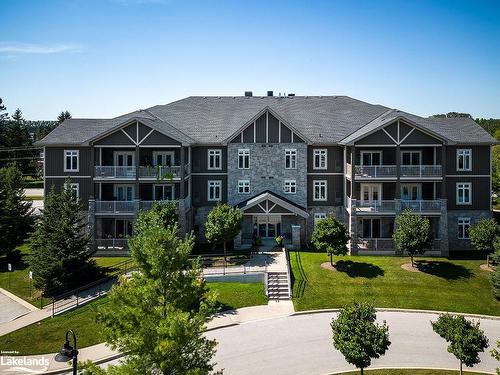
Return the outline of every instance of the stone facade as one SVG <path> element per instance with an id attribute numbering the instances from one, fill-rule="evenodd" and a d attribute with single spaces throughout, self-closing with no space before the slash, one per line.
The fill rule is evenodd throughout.
<path id="1" fill-rule="evenodd" d="M 205 224 L 207 217 L 209 213 L 213 207 L 211 206 L 205 206 L 201 207 L 193 208 L 194 226 L 198 228 L 196 234 L 195 232 L 197 242 L 206 243 L 207 241 L 205 237 Z"/>
<path id="2" fill-rule="evenodd" d="M 228 144 L 228 163 L 227 167 L 228 173 L 228 204 L 235 205 L 248 198 L 268 190 L 293 202 L 303 207 L 307 207 L 307 145 L 304 143 L 287 143 L 275 144 L 253 143 Z M 238 149 L 250 149 L 250 169 L 238 169 Z M 297 165 L 296 169 L 285 169 L 285 149 L 297 149 Z M 284 194 L 283 188 L 285 179 L 291 179 L 296 180 L 296 194 Z M 238 180 L 250 180 L 250 194 L 238 194 Z"/>
<path id="3" fill-rule="evenodd" d="M 458 239 L 458 218 L 470 218 L 471 225 L 476 224 L 480 219 L 491 218 L 491 211 L 481 210 L 447 210 L 447 219 L 448 242 L 450 251 L 459 250 L 468 250 L 473 249 L 469 239 Z"/>
<path id="4" fill-rule="evenodd" d="M 316 213 L 325 213 L 328 215 L 332 215 L 339 220 L 343 222 L 348 226 L 347 221 L 348 217 L 344 206 L 310 206 L 307 210 L 310 216 L 307 220 L 307 233 L 306 238 L 307 242 L 310 242 L 312 234 L 314 230 L 314 217 Z"/>

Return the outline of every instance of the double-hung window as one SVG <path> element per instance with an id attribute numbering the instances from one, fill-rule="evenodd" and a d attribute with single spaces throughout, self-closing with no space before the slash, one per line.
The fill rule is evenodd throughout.
<path id="1" fill-rule="evenodd" d="M 313 168 L 315 169 L 326 170 L 327 168 L 327 149 L 315 149 L 314 152 L 314 163 Z"/>
<path id="2" fill-rule="evenodd" d="M 468 205 L 472 204 L 472 183 L 467 182 L 469 183 L 457 183 L 456 186 L 456 204 L 459 205 Z"/>
<path id="3" fill-rule="evenodd" d="M 219 149 L 209 149 L 208 152 L 208 169 L 211 170 L 218 170 L 222 169 L 222 151 Z"/>
<path id="4" fill-rule="evenodd" d="M 459 218 L 458 221 L 458 238 L 461 239 L 469 239 L 470 220 L 470 218 Z"/>
<path id="5" fill-rule="evenodd" d="M 78 172 L 79 170 L 79 151 L 77 150 L 65 150 L 64 153 L 65 153 L 64 170 L 66 172 Z"/>
<path id="6" fill-rule="evenodd" d="M 472 169 L 472 150 L 470 149 L 457 149 L 457 171 L 471 171 Z"/>
<path id="7" fill-rule="evenodd" d="M 284 193 L 289 194 L 296 194 L 296 180 L 290 180 L 286 179 L 288 180 L 284 180 Z"/>
<path id="8" fill-rule="evenodd" d="M 238 152 L 238 169 L 249 169 L 250 167 L 250 150 L 248 149 L 239 149 Z"/>
<path id="9" fill-rule="evenodd" d="M 209 180 L 208 183 L 208 201 L 220 201 L 222 196 L 222 181 L 218 180 Z"/>
<path id="10" fill-rule="evenodd" d="M 323 180 L 317 180 L 313 181 L 313 200 L 316 201 L 326 201 L 327 199 L 327 181 Z"/>
<path id="11" fill-rule="evenodd" d="M 285 169 L 296 169 L 297 167 L 297 150 L 295 149 L 285 149 Z"/>
<path id="12" fill-rule="evenodd" d="M 250 181 L 248 180 L 239 180 L 238 183 L 238 193 L 241 194 L 249 194 L 250 192 Z"/>

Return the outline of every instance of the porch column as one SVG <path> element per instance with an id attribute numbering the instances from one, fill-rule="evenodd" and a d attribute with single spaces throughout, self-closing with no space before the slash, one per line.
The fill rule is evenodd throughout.
<path id="1" fill-rule="evenodd" d="M 400 199 L 401 197 L 401 187 L 400 178 L 401 152 L 401 148 L 399 144 L 396 147 L 396 184 L 395 199 Z"/>
<path id="2" fill-rule="evenodd" d="M 185 197 L 185 185 L 184 181 L 185 171 L 185 147 L 181 146 L 180 151 L 180 181 L 181 179 L 180 186 L 180 199 L 184 199 Z"/>
<path id="3" fill-rule="evenodd" d="M 95 171 L 95 149 L 92 145 L 91 148 L 91 153 L 90 157 L 91 173 L 90 172 L 91 179 L 90 194 L 90 198 L 93 199 L 95 198 L 95 191 L 94 193 L 95 187 L 94 181 Z"/>
<path id="4" fill-rule="evenodd" d="M 351 188 L 350 195 L 351 199 L 356 199 L 356 197 L 355 190 L 356 192 L 355 185 L 355 146 L 353 146 L 355 145 L 351 146 L 350 154 L 351 166 Z"/>
<path id="5" fill-rule="evenodd" d="M 136 145 L 135 150 L 135 164 L 136 170 L 135 183 L 135 199 L 138 200 L 140 199 L 139 188 L 139 174 L 140 156 L 140 152 L 139 147 L 140 146 Z"/>
<path id="6" fill-rule="evenodd" d="M 441 159 L 442 173 L 441 192 L 441 198 L 445 199 L 446 197 L 446 148 L 444 144 L 442 146 L 442 154 Z"/>

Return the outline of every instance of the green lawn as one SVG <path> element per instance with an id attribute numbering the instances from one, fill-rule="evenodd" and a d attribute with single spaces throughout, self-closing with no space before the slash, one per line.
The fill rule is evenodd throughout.
<path id="1" fill-rule="evenodd" d="M 292 269 L 295 280 L 293 287 L 294 305 L 296 310 L 305 310 L 341 307 L 354 300 L 369 300 L 377 307 L 425 309 L 494 315 L 500 315 L 500 303 L 494 299 L 488 278 L 489 272 L 480 270 L 479 265 L 485 262 L 480 260 L 450 260 L 442 258 L 418 258 L 423 272 L 416 273 L 403 270 L 400 265 L 410 262 L 408 257 L 355 256 L 333 257 L 341 268 L 338 272 L 320 268 L 321 263 L 329 261 L 326 254 L 309 252 L 290 252 Z"/>
<path id="2" fill-rule="evenodd" d="M 19 352 L 19 355 L 31 355 L 55 352 L 59 350 L 65 333 L 68 329 L 72 329 L 77 333 L 79 346 L 84 347 L 102 342 L 99 325 L 94 322 L 98 306 L 106 302 L 106 296 L 98 300 L 93 301 L 76 310 L 62 314 L 53 318 L 49 318 L 37 323 L 0 337 L 0 351 L 14 350 Z M 217 290 L 220 309 L 235 308 L 267 303 L 267 299 L 264 295 L 264 285 L 252 283 L 208 283 L 210 290 Z M 44 338 L 34 340 L 32 338 Z"/>
<path id="3" fill-rule="evenodd" d="M 370 375 L 430 375 L 455 375 L 459 373 L 459 371 L 440 370 L 424 369 L 384 369 L 380 370 L 365 370 L 363 374 Z M 472 372 L 464 371 L 463 374 L 466 375 L 479 375 L 485 373 L 476 372 Z M 352 371 L 354 372 L 342 373 L 342 375 L 359 375 L 360 371 Z"/>

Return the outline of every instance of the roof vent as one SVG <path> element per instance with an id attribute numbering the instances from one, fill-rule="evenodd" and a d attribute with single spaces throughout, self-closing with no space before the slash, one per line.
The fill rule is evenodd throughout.
<path id="1" fill-rule="evenodd" d="M 267 96 L 268 96 L 272 97 L 273 95 L 273 91 L 267 91 Z"/>
<path id="2" fill-rule="evenodd" d="M 246 96 L 244 97 L 252 97 L 253 95 L 252 91 L 245 91 L 244 95 Z"/>
<path id="3" fill-rule="evenodd" d="M 289 93 L 288 95 L 289 97 L 293 97 L 296 95 L 293 93 Z"/>

